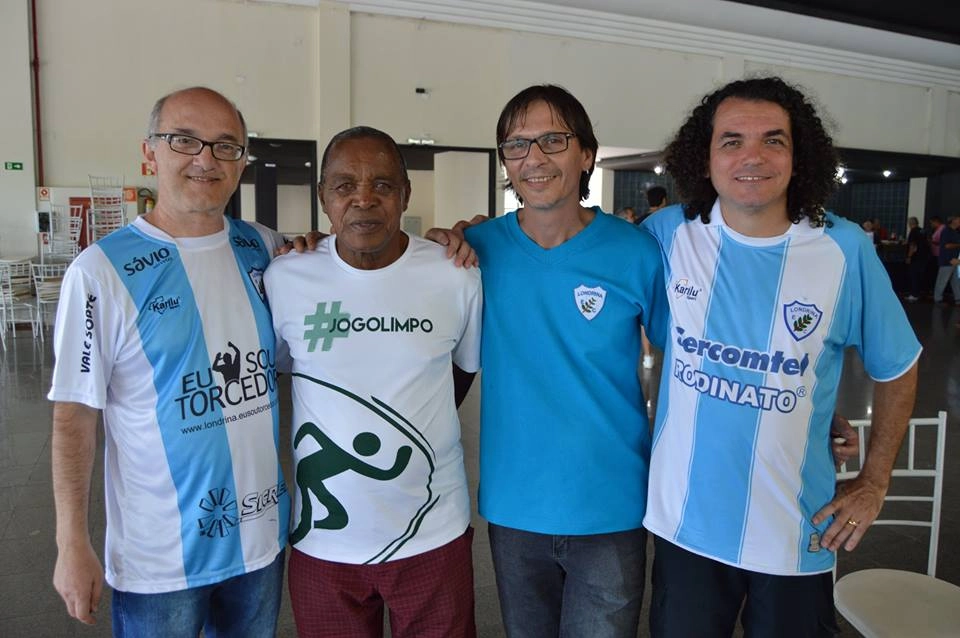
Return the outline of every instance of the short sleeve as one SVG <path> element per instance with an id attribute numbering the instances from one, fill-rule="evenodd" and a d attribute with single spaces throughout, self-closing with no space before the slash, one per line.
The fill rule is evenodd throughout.
<path id="1" fill-rule="evenodd" d="M 99 282 L 76 267 L 76 263 L 67 270 L 63 280 L 54 331 L 55 365 L 48 400 L 78 402 L 97 409 L 103 409 L 116 355 L 117 336 L 122 318 L 114 300 L 110 299 Z"/>
<path id="2" fill-rule="evenodd" d="M 483 294 L 480 274 L 474 271 L 469 273 L 471 285 L 465 300 L 464 317 L 464 326 L 459 341 L 453 352 L 453 361 L 458 367 L 466 372 L 476 372 L 480 367 L 480 352 Z"/>

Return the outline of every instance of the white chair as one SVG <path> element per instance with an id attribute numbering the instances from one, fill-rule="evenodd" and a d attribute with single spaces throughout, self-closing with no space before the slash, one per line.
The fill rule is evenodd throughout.
<path id="1" fill-rule="evenodd" d="M 34 285 L 36 290 L 37 308 L 37 326 L 40 340 L 44 341 L 45 328 L 48 322 L 45 317 L 53 311 L 54 315 L 59 302 L 62 280 L 68 264 L 64 263 L 54 263 L 40 264 L 32 263 Z"/>
<path id="2" fill-rule="evenodd" d="M 16 328 L 18 324 L 26 323 L 30 324 L 34 339 L 37 335 L 36 305 L 32 302 L 31 264 L 23 262 L 0 262 L 0 341 L 6 351 L 6 336 L 9 328 L 12 336 L 16 336 Z"/>
<path id="3" fill-rule="evenodd" d="M 104 177 L 89 175 L 91 199 L 91 205 L 88 213 L 87 232 L 87 246 L 113 232 L 126 224 L 125 206 L 123 200 L 123 177 Z"/>
<path id="4" fill-rule="evenodd" d="M 72 261 L 80 251 L 80 235 L 82 224 L 82 206 L 76 205 L 51 205 L 49 216 L 49 229 L 46 237 L 46 241 L 41 244 L 41 264 L 50 261 Z"/>
<path id="5" fill-rule="evenodd" d="M 911 419 L 906 438 L 905 467 L 895 466 L 885 503 L 929 504 L 929 516 L 895 518 L 879 518 L 872 524 L 929 528 L 929 544 L 925 574 L 895 569 L 869 569 L 853 572 L 842 577 L 835 583 L 834 596 L 837 609 L 853 627 L 869 638 L 908 636 L 914 638 L 960 635 L 960 587 L 935 578 L 943 484 L 944 448 L 946 429 L 946 412 L 941 411 L 936 418 Z M 862 465 L 868 444 L 869 421 L 850 421 L 860 435 L 859 469 Z M 925 464 L 917 463 L 918 450 L 932 451 L 933 460 Z M 858 471 L 848 471 L 845 463 L 838 475 L 839 479 L 854 478 Z M 903 483 L 910 483 L 910 493 L 901 493 Z M 927 504 L 912 509 L 927 510 Z"/>

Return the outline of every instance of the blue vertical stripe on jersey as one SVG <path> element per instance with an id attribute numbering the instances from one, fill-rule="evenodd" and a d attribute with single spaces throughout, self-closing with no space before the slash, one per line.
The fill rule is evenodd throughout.
<path id="1" fill-rule="evenodd" d="M 235 238 L 243 237 L 248 245 L 261 244 L 263 240 L 259 233 L 250 225 L 231 219 L 229 229 L 231 244 L 249 300 L 249 305 L 254 314 L 260 346 L 269 349 L 271 357 L 276 357 L 275 334 L 262 282 L 262 275 L 270 261 L 271 256 L 267 248 L 261 246 L 261 250 L 249 250 L 239 248 Z M 278 541 L 279 547 L 284 547 L 289 533 L 288 526 L 282 522 L 290 520 L 290 498 L 281 498 L 278 505 L 280 522 Z M 276 393 L 272 392 L 270 398 L 274 406 L 271 410 L 273 425 L 274 442 L 277 450 L 280 450 L 279 437 L 279 406 L 275 403 Z M 282 481 L 282 470 L 278 458 L 277 467 L 277 484 Z M 259 277 L 253 277 L 254 271 L 259 271 Z"/>
<path id="2" fill-rule="evenodd" d="M 813 367 L 817 385 L 812 389 L 811 402 L 814 407 L 810 417 L 808 443 L 800 470 L 800 491 L 797 496 L 800 509 L 805 516 L 801 516 L 798 552 L 798 572 L 811 573 L 832 568 L 836 560 L 836 553 L 818 547 L 823 534 L 833 521 L 832 516 L 815 528 L 811 516 L 828 503 L 835 491 L 835 470 L 832 451 L 830 430 L 842 368 L 829 360 L 833 357 L 843 357 L 843 352 L 835 353 L 830 351 L 831 344 L 846 342 L 849 337 L 847 327 L 851 325 L 850 304 L 846 302 L 850 294 L 848 278 L 850 271 L 847 265 L 850 254 L 843 250 L 844 257 L 840 283 L 837 289 L 833 315 L 824 340 L 824 347 Z M 812 447 L 811 443 L 817 441 L 824 442 L 819 449 Z"/>
<path id="3" fill-rule="evenodd" d="M 651 445 L 651 450 L 657 446 L 657 442 L 662 431 L 662 424 L 667 421 L 669 414 L 671 384 L 667 380 L 669 372 L 669 364 L 673 361 L 672 356 L 674 334 L 670 331 L 673 324 L 668 305 L 667 311 L 667 330 L 665 337 L 660 385 L 657 397 L 657 406 Z M 676 233 L 655 233 L 653 224 L 649 220 L 640 227 L 655 238 L 660 246 L 664 272 L 664 285 L 668 297 L 670 292 L 670 283 L 674 280 L 670 260 L 667 256 L 671 254 Z"/>
<path id="4" fill-rule="evenodd" d="M 201 316 L 177 246 L 145 235 L 132 225 L 113 233 L 98 243 L 113 265 L 138 310 L 137 325 L 145 357 L 151 363 L 153 382 L 157 396 L 156 416 L 179 507 L 184 570 L 188 588 L 195 586 L 198 575 L 227 570 L 243 563 L 240 533 L 227 529 L 238 524 L 237 496 L 225 427 L 212 427 L 185 435 L 181 428 L 187 424 L 176 399 L 184 393 L 189 382 L 183 373 L 196 373 L 196 385 L 201 386 L 204 378 L 213 378 L 209 353 L 204 340 Z M 159 295 L 180 298 L 183 311 L 176 320 L 149 310 L 149 303 Z M 224 417 L 215 401 L 210 401 L 210 409 L 202 418 L 207 421 Z M 209 534 L 204 534 L 202 520 L 211 516 L 217 519 Z M 138 261 L 149 265 L 140 269 L 130 267 Z M 211 453 L 224 458 L 211 459 Z"/>
<path id="5" fill-rule="evenodd" d="M 704 546 L 704 538 L 711 537 L 716 556 L 732 563 L 739 561 L 750 493 L 750 468 L 742 467 L 741 459 L 753 457 L 761 410 L 729 400 L 701 394 L 698 407 L 697 426 L 689 478 L 689 485 L 713 485 L 716 489 L 695 491 L 689 495 L 676 540 L 689 546 Z M 762 351 L 768 350 L 774 314 L 744 313 L 750 298 L 776 298 L 783 266 L 785 243 L 763 248 L 741 245 L 724 231 L 721 236 L 716 273 L 702 338 L 743 349 Z M 704 357 L 700 369 L 709 376 L 715 375 L 739 383 L 741 387 L 763 385 L 765 373 L 712 361 Z M 713 498 L 714 494 L 724 494 L 724 499 Z M 730 450 L 728 457 L 721 454 L 723 449 Z"/>

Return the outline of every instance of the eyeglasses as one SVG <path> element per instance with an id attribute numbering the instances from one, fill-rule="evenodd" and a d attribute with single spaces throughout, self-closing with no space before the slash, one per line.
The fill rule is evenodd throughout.
<path id="1" fill-rule="evenodd" d="M 204 147 L 210 147 L 213 157 L 223 161 L 237 161 L 242 157 L 245 151 L 245 146 L 227 142 L 209 142 L 189 135 L 172 133 L 151 134 L 149 138 L 157 138 L 165 140 L 173 151 L 183 154 L 195 156 L 201 154 Z"/>
<path id="2" fill-rule="evenodd" d="M 543 154 L 555 154 L 565 151 L 568 147 L 570 137 L 575 139 L 576 135 L 571 133 L 551 132 L 532 139 L 520 138 L 509 139 L 498 145 L 504 159 L 521 159 L 528 156 L 532 144 L 536 143 Z"/>

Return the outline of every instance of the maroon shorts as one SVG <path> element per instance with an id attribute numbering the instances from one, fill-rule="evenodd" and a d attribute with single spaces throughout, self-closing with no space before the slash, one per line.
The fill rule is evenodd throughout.
<path id="1" fill-rule="evenodd" d="M 382 637 L 384 605 L 389 608 L 391 633 L 394 638 L 472 638 L 476 636 L 474 609 L 472 550 L 473 529 L 469 526 L 463 535 L 441 547 L 415 556 L 378 564 L 360 565 L 331 562 L 315 558 L 293 548 L 289 562 L 289 590 L 299 638 Z"/>

